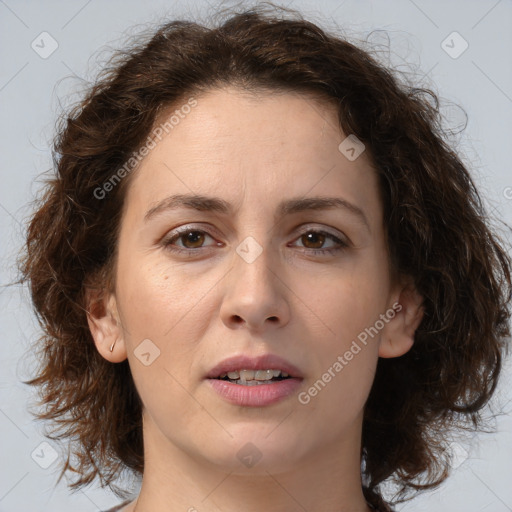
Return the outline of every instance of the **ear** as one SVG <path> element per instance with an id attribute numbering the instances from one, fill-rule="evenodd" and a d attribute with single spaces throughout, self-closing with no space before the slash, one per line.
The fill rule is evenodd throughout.
<path id="1" fill-rule="evenodd" d="M 395 315 L 384 328 L 381 334 L 381 340 L 379 348 L 379 356 L 385 358 L 399 357 L 409 351 L 413 346 L 415 332 L 423 317 L 424 311 L 422 304 L 423 298 L 416 289 L 412 279 L 408 278 L 398 287 L 398 291 L 393 294 L 393 304 L 389 307 L 394 309 Z"/>
<path id="2" fill-rule="evenodd" d="M 93 288 L 87 288 L 85 293 L 88 325 L 98 352 L 106 359 L 111 362 L 115 363 L 124 361 L 127 357 L 127 353 L 123 335 L 123 330 L 119 318 L 115 296 L 113 293 L 106 293 Z M 112 351 L 109 349 L 113 346 Z"/>

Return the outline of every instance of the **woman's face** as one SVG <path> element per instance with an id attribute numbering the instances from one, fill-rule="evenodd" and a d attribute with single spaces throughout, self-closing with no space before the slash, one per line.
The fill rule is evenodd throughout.
<path id="1" fill-rule="evenodd" d="M 227 87 L 196 97 L 197 105 L 184 109 L 170 132 L 146 156 L 128 188 L 120 229 L 115 292 L 110 303 L 120 334 L 113 354 L 100 350 L 114 362 L 127 358 L 144 408 L 145 453 L 169 458 L 184 452 L 203 464 L 212 463 L 235 472 L 284 471 L 323 455 L 330 456 L 350 444 L 358 457 L 362 414 L 373 380 L 378 356 L 393 357 L 411 348 L 398 336 L 391 342 L 390 330 L 400 322 L 400 313 L 393 311 L 401 291 L 390 280 L 377 177 L 366 152 L 340 132 L 335 111 L 328 106 L 295 93 L 252 95 Z M 293 379 L 260 385 L 233 384 L 206 377 L 221 361 L 236 356 L 255 357 L 273 353 L 294 367 Z M 210 205 L 196 201 L 196 208 L 175 202 L 174 208 L 169 197 L 177 195 L 212 197 Z M 339 202 L 333 206 L 295 203 L 307 199 L 329 197 Z M 280 369 L 278 362 L 266 364 L 265 369 Z M 252 468 L 246 456 L 259 462 Z"/>

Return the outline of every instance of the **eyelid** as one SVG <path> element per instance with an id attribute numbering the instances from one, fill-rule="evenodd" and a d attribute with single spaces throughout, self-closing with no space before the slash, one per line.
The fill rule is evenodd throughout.
<path id="1" fill-rule="evenodd" d="M 170 238 L 175 235 L 190 231 L 200 231 L 210 235 L 211 236 L 216 235 L 214 236 L 220 237 L 222 236 L 220 232 L 213 226 L 209 225 L 191 223 L 181 225 L 181 224 L 174 228 L 173 228 L 166 233 L 163 238 Z"/>
<path id="2" fill-rule="evenodd" d="M 213 235 L 210 230 L 217 236 L 221 236 L 217 230 L 213 226 L 209 225 L 205 228 L 200 224 L 185 224 L 172 229 L 162 238 L 169 239 L 176 235 L 189 231 L 202 231 L 211 236 Z M 301 235 L 312 230 L 318 231 L 322 231 L 332 236 L 344 239 L 348 244 L 349 240 L 348 237 L 343 233 L 337 230 L 334 232 L 330 231 L 332 228 L 319 225 L 303 224 L 294 229 L 299 229 L 299 235 Z"/>
<path id="3" fill-rule="evenodd" d="M 217 231 L 211 226 L 205 229 L 202 225 L 186 224 L 187 225 L 182 225 L 170 231 L 162 238 L 162 242 L 164 245 L 168 243 L 174 239 L 178 239 L 185 234 L 192 231 L 195 231 L 203 233 L 211 238 L 214 238 L 214 236 L 211 232 Z M 193 249 L 185 249 L 184 250 L 190 251 Z M 179 246 L 177 250 L 181 249 Z"/>
<path id="4" fill-rule="evenodd" d="M 178 240 L 186 233 L 196 231 L 204 234 L 212 238 L 215 236 L 209 231 L 217 231 L 210 224 L 207 229 L 201 224 L 185 224 L 174 229 L 167 233 L 162 239 L 161 243 L 167 248 L 174 246 L 170 250 L 179 253 L 185 253 L 192 254 L 202 252 L 210 247 L 219 246 L 223 242 L 197 248 L 185 248 L 172 244 L 171 241 Z M 339 247 L 334 247 L 317 249 L 303 248 L 303 252 L 328 254 L 348 247 L 352 244 L 346 235 L 340 232 L 333 233 L 329 227 L 308 224 L 304 224 L 294 229 L 300 229 L 297 235 L 291 242 L 297 241 L 304 233 L 314 232 L 330 237 Z"/>
<path id="5" fill-rule="evenodd" d="M 348 244 L 349 240 L 347 236 L 343 233 L 338 230 L 332 231 L 335 228 L 315 225 L 308 224 L 299 226 L 300 231 L 299 234 L 301 235 L 307 232 L 311 231 L 315 231 L 322 232 L 334 237 L 341 239 Z"/>

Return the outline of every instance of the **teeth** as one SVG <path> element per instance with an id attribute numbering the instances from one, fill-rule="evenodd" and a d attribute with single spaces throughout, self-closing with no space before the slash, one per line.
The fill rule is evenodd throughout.
<path id="1" fill-rule="evenodd" d="M 262 381 L 263 380 L 270 380 L 274 377 L 273 372 L 273 370 L 257 370 L 254 375 L 254 379 Z M 240 375 L 241 379 L 245 380 L 249 380 L 245 377 L 245 370 L 241 370 Z"/>
<path id="2" fill-rule="evenodd" d="M 222 379 L 227 376 L 230 380 L 254 381 L 267 381 L 280 376 L 284 377 L 288 377 L 290 375 L 284 371 L 272 369 L 264 370 L 246 370 L 244 369 L 239 371 L 231 371 L 220 375 L 219 378 Z"/>

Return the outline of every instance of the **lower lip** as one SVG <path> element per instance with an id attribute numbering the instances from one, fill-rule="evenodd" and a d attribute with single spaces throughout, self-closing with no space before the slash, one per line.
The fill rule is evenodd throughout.
<path id="1" fill-rule="evenodd" d="M 223 380 L 209 378 L 208 381 L 213 389 L 221 396 L 229 402 L 233 404 L 243 406 L 260 407 L 270 405 L 286 398 L 293 394 L 301 385 L 302 379 L 294 378 L 290 378 L 266 384 L 262 384 L 249 386 L 233 383 Z"/>

